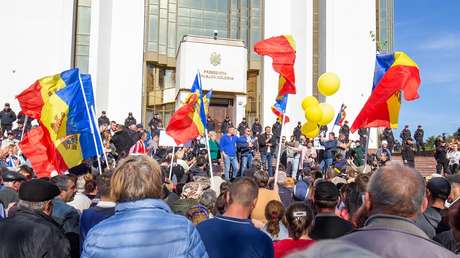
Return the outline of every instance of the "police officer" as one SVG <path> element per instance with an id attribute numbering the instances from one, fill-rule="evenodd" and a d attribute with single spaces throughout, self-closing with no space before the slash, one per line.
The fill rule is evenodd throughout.
<path id="1" fill-rule="evenodd" d="M 420 151 L 420 147 L 424 152 L 425 150 L 425 148 L 423 140 L 424 136 L 424 131 L 421 125 L 418 125 L 417 129 L 414 134 L 414 138 L 416 142 L 416 146 L 417 152 L 418 154 Z"/>

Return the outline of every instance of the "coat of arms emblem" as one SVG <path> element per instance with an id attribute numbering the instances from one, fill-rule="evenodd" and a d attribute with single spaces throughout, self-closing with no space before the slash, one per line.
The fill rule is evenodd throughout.
<path id="1" fill-rule="evenodd" d="M 215 52 L 213 52 L 210 57 L 210 63 L 214 66 L 216 66 L 220 64 L 221 62 L 221 55 L 219 53 Z"/>

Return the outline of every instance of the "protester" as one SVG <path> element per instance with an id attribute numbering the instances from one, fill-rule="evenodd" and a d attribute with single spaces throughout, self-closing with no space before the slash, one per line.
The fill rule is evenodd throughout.
<path id="1" fill-rule="evenodd" d="M 207 122 L 206 120 L 208 131 L 216 131 L 216 124 L 214 120 L 214 118 L 213 120 L 210 114 L 208 114 L 207 117 Z"/>
<path id="2" fill-rule="evenodd" d="M 456 144 L 452 144 L 448 151 L 446 155 L 446 157 L 449 161 L 449 169 L 450 173 L 455 174 L 459 171 L 460 165 L 460 152 L 458 149 L 458 145 Z"/>
<path id="3" fill-rule="evenodd" d="M 322 161 L 320 165 L 321 167 L 321 171 L 323 171 L 323 173 L 332 165 L 333 159 L 334 158 L 337 147 L 338 142 L 335 137 L 335 135 L 332 131 L 329 135 L 327 140 L 323 139 L 320 140 L 321 145 L 325 148 L 324 152 L 324 156 Z"/>
<path id="4" fill-rule="evenodd" d="M 252 165 L 252 161 L 254 157 L 254 145 L 255 141 L 252 137 L 251 135 L 251 131 L 252 130 L 247 127 L 243 130 L 243 132 L 238 139 L 237 143 L 238 151 L 240 159 L 240 163 L 241 175 L 245 177 L 245 173 Z"/>
<path id="5" fill-rule="evenodd" d="M 265 217 L 267 222 L 261 230 L 268 234 L 273 241 L 277 241 L 288 238 L 288 232 L 282 220 L 284 219 L 285 210 L 282 203 L 273 199 L 272 201 L 268 202 L 265 208 Z"/>
<path id="6" fill-rule="evenodd" d="M 261 163 L 265 166 L 266 162 L 266 166 L 269 176 L 273 176 L 272 161 L 273 157 L 273 153 L 275 150 L 275 148 L 277 140 L 271 133 L 271 127 L 267 126 L 264 133 L 258 137 L 259 152 L 260 152 L 261 159 Z"/>
<path id="7" fill-rule="evenodd" d="M 314 197 L 313 201 L 318 213 L 317 213 L 310 233 L 310 237 L 315 240 L 331 239 L 340 237 L 352 231 L 353 227 L 351 223 L 335 215 L 336 207 L 339 200 L 339 192 L 336 186 L 331 182 L 323 181 L 316 183 L 314 191 Z"/>
<path id="8" fill-rule="evenodd" d="M 198 224 L 197 228 L 206 247 L 209 257 L 215 258 L 226 257 L 230 258 L 239 257 L 251 257 L 270 258 L 274 255 L 272 243 L 271 239 L 264 233 L 253 226 L 249 217 L 256 204 L 258 196 L 258 186 L 252 179 L 245 177 L 240 177 L 231 184 L 230 190 L 226 197 L 228 207 L 222 216 L 219 215 L 212 219 L 210 219 Z"/>
<path id="9" fill-rule="evenodd" d="M 449 161 L 447 157 L 447 146 L 443 138 L 442 137 L 438 137 L 435 142 L 435 154 L 434 156 L 436 160 L 436 173 L 440 174 L 445 175 L 449 174 L 449 170 L 448 165 L 449 165 Z"/>
<path id="10" fill-rule="evenodd" d="M 112 173 L 104 173 L 106 174 L 99 175 L 96 179 L 97 187 L 98 191 L 99 199 L 96 205 L 84 210 L 82 213 L 80 221 L 80 231 L 81 245 L 83 248 L 83 243 L 90 229 L 103 220 L 113 215 L 115 211 L 115 207 L 116 203 L 112 201 L 110 194 L 110 182 Z"/>
<path id="11" fill-rule="evenodd" d="M 92 202 L 90 198 L 85 194 L 85 188 L 87 180 L 87 178 L 86 180 L 87 175 L 83 174 L 79 176 L 78 175 L 76 182 L 76 190 L 75 195 L 74 195 L 72 200 L 67 203 L 69 205 L 73 207 L 78 210 L 80 214 L 84 211 L 83 210 L 87 209 L 91 206 Z"/>
<path id="12" fill-rule="evenodd" d="M 232 178 L 236 178 L 239 166 L 238 161 L 236 155 L 236 145 L 238 138 L 235 134 L 235 129 L 232 127 L 228 127 L 226 134 L 222 135 L 219 145 L 221 150 L 222 150 L 221 154 L 224 160 L 225 176 L 226 180 L 230 180 L 230 165 L 233 170 Z"/>
<path id="13" fill-rule="evenodd" d="M 7 171 L 2 173 L 3 188 L 1 188 L 0 193 L 0 202 L 3 206 L 5 210 L 8 210 L 13 204 L 17 203 L 18 199 L 18 192 L 20 188 L 22 182 L 24 182 L 26 178 L 19 173 L 17 172 L 11 171 Z"/>
<path id="14" fill-rule="evenodd" d="M 209 134 L 209 146 L 211 157 L 211 161 L 212 159 L 213 163 L 217 163 L 219 158 L 220 158 L 220 149 L 219 145 L 217 141 L 217 133 L 214 131 L 209 131 L 208 136 Z"/>
<path id="15" fill-rule="evenodd" d="M 52 178 L 51 181 L 59 188 L 60 194 L 53 199 L 52 206 L 52 217 L 62 228 L 70 244 L 71 252 L 71 257 L 79 257 L 80 253 L 80 235 L 79 237 L 80 229 L 80 215 L 78 210 L 67 204 L 74 199 L 76 191 L 76 185 L 75 178 L 67 175 L 60 175 Z"/>
<path id="16" fill-rule="evenodd" d="M 156 161 L 146 155 L 135 155 L 122 159 L 114 171 L 111 181 L 111 194 L 117 204 L 114 215 L 100 222 L 89 231 L 83 248 L 82 257 L 134 257 L 138 258 L 147 257 L 208 257 L 198 232 L 186 218 L 172 214 L 170 209 L 165 202 L 161 200 L 162 194 L 162 179 L 160 167 Z"/>
<path id="17" fill-rule="evenodd" d="M 296 141 L 300 141 L 301 134 L 302 136 L 301 129 L 302 125 L 300 121 L 296 124 L 298 125 L 294 128 L 292 135 L 295 139 Z"/>
<path id="18" fill-rule="evenodd" d="M 362 209 L 366 210 L 370 216 L 363 228 L 340 238 L 384 257 L 455 257 L 454 254 L 433 242 L 428 238 L 426 234 L 413 223 L 419 213 L 427 208 L 427 202 L 425 196 L 425 187 L 423 178 L 418 172 L 411 168 L 398 164 L 392 164 L 381 168 L 372 174 L 368 187 L 368 191 L 364 197 L 365 200 Z"/>
<path id="19" fill-rule="evenodd" d="M 13 257 L 18 258 L 42 257 L 57 258 L 66 258 L 70 257 L 70 248 L 69 243 L 61 228 L 51 217 L 53 208 L 52 199 L 59 195 L 60 191 L 55 185 L 48 181 L 39 179 L 35 179 L 28 182 L 23 183 L 19 190 L 19 197 L 18 208 L 14 216 L 0 221 L 0 254 L 0 258 L 9 258 Z"/>
<path id="20" fill-rule="evenodd" d="M 241 122 L 239 123 L 237 128 L 240 136 L 244 135 L 245 133 L 246 128 L 249 128 L 249 126 L 248 122 L 247 122 L 245 117 L 243 117 Z"/>
<path id="21" fill-rule="evenodd" d="M 341 127 L 339 131 L 339 136 L 340 134 L 344 135 L 345 139 L 346 144 L 347 143 L 349 142 L 350 128 L 348 124 L 348 122 L 349 121 L 345 120 L 343 125 Z"/>
<path id="22" fill-rule="evenodd" d="M 428 182 L 426 186 L 427 191 L 426 191 L 428 202 L 428 208 L 416 218 L 416 225 L 422 229 L 427 235 L 430 239 L 434 239 L 435 235 L 441 231 L 438 227 L 442 219 L 442 210 L 445 209 L 445 202 L 448 198 L 451 189 L 450 184 L 448 180 L 442 177 L 432 177 Z"/>
<path id="23" fill-rule="evenodd" d="M 401 142 L 405 142 L 406 140 L 411 138 L 412 137 L 411 132 L 409 128 L 409 125 L 405 125 L 403 130 L 402 130 L 400 134 Z"/>
<path id="24" fill-rule="evenodd" d="M 296 252 L 294 251 L 304 250 L 313 244 L 315 241 L 310 239 L 309 234 L 309 230 L 313 220 L 313 212 L 311 208 L 306 204 L 302 202 L 295 202 L 288 207 L 285 215 L 287 224 L 288 238 L 278 241 L 274 243 L 274 258 L 280 258 L 285 257 L 291 253 Z"/>
<path id="25" fill-rule="evenodd" d="M 389 150 L 392 152 L 393 152 L 395 143 L 395 140 L 392 129 L 390 128 L 385 128 L 383 132 L 383 134 L 382 138 L 387 141 Z"/>
<path id="26" fill-rule="evenodd" d="M 269 177 L 266 171 L 259 170 L 254 173 L 254 178 L 259 188 L 257 201 L 252 211 L 251 216 L 256 225 L 261 227 L 267 223 L 267 220 L 265 216 L 265 208 L 269 202 L 273 200 L 277 201 L 281 201 L 280 197 L 277 190 L 271 190 L 267 189 L 269 181 Z"/>

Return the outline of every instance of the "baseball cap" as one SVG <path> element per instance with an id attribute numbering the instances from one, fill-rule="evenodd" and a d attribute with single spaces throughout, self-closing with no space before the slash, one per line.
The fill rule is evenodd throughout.
<path id="1" fill-rule="evenodd" d="M 427 184 L 427 188 L 430 192 L 433 197 L 442 199 L 443 200 L 447 200 L 451 190 L 451 188 L 450 184 L 448 180 L 442 177 L 434 177 L 429 180 Z"/>

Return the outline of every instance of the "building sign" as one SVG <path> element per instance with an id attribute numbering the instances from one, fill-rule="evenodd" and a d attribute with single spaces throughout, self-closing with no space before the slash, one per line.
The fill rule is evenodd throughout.
<path id="1" fill-rule="evenodd" d="M 203 39 L 196 40 L 192 36 L 190 40 L 186 38 L 181 43 L 176 61 L 176 93 L 181 89 L 190 89 L 193 83 L 197 70 L 201 75 L 203 89 L 223 92 L 246 93 L 247 75 L 247 50 L 243 44 L 238 45 L 236 41 L 229 41 L 227 45 L 225 40 Z"/>

